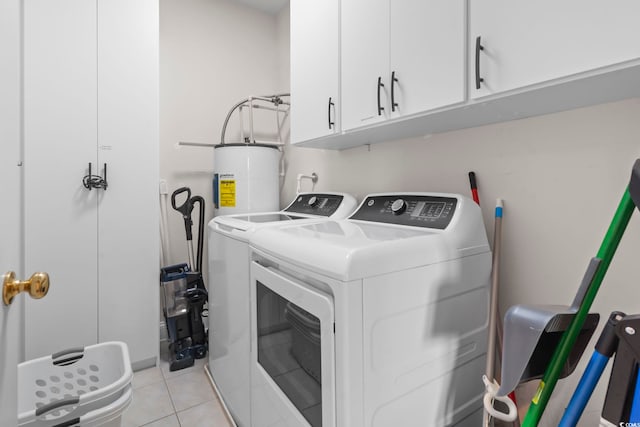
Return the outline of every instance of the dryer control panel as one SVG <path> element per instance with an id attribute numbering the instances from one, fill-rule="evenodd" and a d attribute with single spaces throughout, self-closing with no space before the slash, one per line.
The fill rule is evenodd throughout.
<path id="1" fill-rule="evenodd" d="M 335 213 L 341 205 L 344 198 L 342 195 L 317 193 L 307 193 L 305 194 L 299 194 L 296 198 L 284 211 L 289 212 L 299 213 L 323 216 L 329 217 Z"/>
<path id="2" fill-rule="evenodd" d="M 437 229 L 445 229 L 451 221 L 457 205 L 457 198 L 448 197 L 413 195 L 386 195 L 368 196 L 355 213 L 349 219 L 413 226 Z"/>

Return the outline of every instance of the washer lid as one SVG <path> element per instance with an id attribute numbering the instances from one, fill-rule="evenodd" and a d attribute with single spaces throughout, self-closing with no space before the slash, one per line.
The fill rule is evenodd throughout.
<path id="1" fill-rule="evenodd" d="M 210 228 L 215 230 L 221 228 L 228 231 L 232 230 L 247 231 L 253 231 L 258 228 L 263 226 L 276 225 L 282 224 L 288 222 L 306 219 L 321 219 L 325 218 L 316 215 L 296 214 L 290 214 L 280 211 L 275 212 L 269 212 L 246 214 L 225 215 L 216 217 L 209 223 Z"/>
<path id="2" fill-rule="evenodd" d="M 348 220 L 342 220 L 303 225 L 260 229 L 250 237 L 249 241 L 251 246 L 275 257 L 292 263 L 317 273 L 343 281 L 348 281 L 434 264 L 475 254 L 490 251 L 487 244 L 457 248 L 455 239 L 450 239 L 445 232 L 393 227 L 375 224 L 366 224 Z"/>
<path id="3" fill-rule="evenodd" d="M 346 281 L 429 265 L 489 251 L 484 225 L 479 207 L 470 199 L 457 195 L 445 195 L 455 201 L 445 225 L 438 223 L 436 228 L 429 228 L 430 219 L 420 220 L 413 216 L 411 220 L 416 222 L 417 226 L 409 226 L 387 220 L 376 222 L 371 215 L 359 220 L 358 211 L 349 219 L 309 224 L 290 224 L 275 228 L 258 229 L 249 239 L 250 245 L 268 254 L 324 275 Z M 400 214 L 394 213 L 389 205 L 383 203 L 379 214 L 393 218 L 400 218 Z M 415 205 L 422 213 L 427 206 Z M 372 196 L 367 196 L 362 204 L 368 204 Z M 408 210 L 402 215 L 411 217 L 412 213 Z M 384 194 L 385 202 L 393 199 Z M 444 197 L 433 193 L 428 196 Z"/>
<path id="4" fill-rule="evenodd" d="M 213 218 L 209 223 L 209 229 L 214 230 L 220 230 L 224 232 L 238 231 L 243 232 L 249 232 L 263 226 L 280 225 L 289 221 L 298 221 L 304 219 L 324 220 L 326 218 L 343 219 L 352 213 L 356 206 L 356 202 L 352 195 L 344 193 L 334 193 L 330 192 L 318 193 L 299 193 L 286 209 L 281 211 L 237 214 L 218 216 Z"/>
<path id="5" fill-rule="evenodd" d="M 288 226 L 282 228 L 258 230 L 250 239 L 250 245 L 276 257 L 324 275 L 345 281 L 382 274 L 407 268 L 435 263 L 453 257 L 442 238 L 441 233 L 404 228 L 397 228 L 374 224 L 357 223 L 349 220 L 329 221 L 296 227 Z"/>

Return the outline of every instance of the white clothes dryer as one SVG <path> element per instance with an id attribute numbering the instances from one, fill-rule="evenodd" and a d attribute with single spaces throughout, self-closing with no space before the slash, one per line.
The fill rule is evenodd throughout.
<path id="1" fill-rule="evenodd" d="M 208 223 L 209 301 L 209 372 L 224 402 L 238 426 L 247 427 L 251 426 L 250 401 L 250 317 L 249 292 L 249 237 L 258 229 L 280 226 L 286 223 L 314 223 L 332 218 L 342 219 L 352 213 L 357 205 L 356 200 L 350 195 L 342 193 L 323 193 L 300 193 L 283 211 L 219 216 Z"/>
<path id="2" fill-rule="evenodd" d="M 250 237 L 251 254 L 252 426 L 325 427 L 406 427 L 477 426 L 481 424 L 483 385 L 481 378 L 485 368 L 491 255 L 480 209 L 471 199 L 455 194 L 427 193 L 369 194 L 349 219 L 302 225 L 293 224 L 259 230 Z"/>

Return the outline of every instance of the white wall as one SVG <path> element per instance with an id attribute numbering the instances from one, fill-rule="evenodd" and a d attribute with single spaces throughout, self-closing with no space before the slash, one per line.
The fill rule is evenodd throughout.
<path id="1" fill-rule="evenodd" d="M 233 105 L 251 95 L 276 93 L 282 91 L 279 70 L 289 67 L 280 63 L 276 24 L 276 17 L 230 0 L 160 0 L 160 176 L 168 181 L 170 192 L 182 186 L 189 186 L 193 193 L 205 197 L 207 223 L 213 214 L 212 194 L 213 148 L 177 147 L 179 141 L 215 144 L 220 143 L 220 134 L 225 117 Z M 169 221 L 171 248 L 170 263 L 187 262 L 184 226 L 180 215 L 169 207 Z M 228 126 L 227 143 L 238 136 L 237 114 Z M 206 273 L 206 260 L 202 266 Z"/>
<path id="2" fill-rule="evenodd" d="M 390 191 L 440 191 L 470 195 L 467 172 L 475 170 L 488 237 L 492 240 L 495 199 L 499 197 L 505 200 L 500 281 L 500 305 L 502 313 L 513 304 L 571 304 L 590 258 L 595 256 L 629 178 L 633 161 L 640 156 L 640 98 L 527 119 L 399 141 L 393 141 L 341 151 L 332 151 L 287 147 L 288 172 L 281 198 L 283 204 L 295 195 L 295 175 L 316 171 L 320 177 L 315 189 L 350 192 L 360 200 L 368 193 Z M 620 310 L 630 314 L 640 313 L 640 300 L 638 294 L 636 254 L 640 252 L 640 226 L 637 213 L 630 224 L 591 310 L 601 313 L 601 326 L 612 310 Z M 575 374 L 565 381 L 560 381 L 540 425 L 555 426 L 586 364 L 583 359 Z M 585 413 L 582 425 L 597 425 L 608 378 L 607 370 Z M 529 402 L 536 384 L 521 391 L 521 402 Z M 588 347 L 585 359 L 589 359 L 595 340 Z"/>

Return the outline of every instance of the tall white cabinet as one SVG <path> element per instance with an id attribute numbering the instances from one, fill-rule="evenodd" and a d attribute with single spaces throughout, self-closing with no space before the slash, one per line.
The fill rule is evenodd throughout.
<path id="1" fill-rule="evenodd" d="M 155 363 L 158 351 L 158 170 L 158 0 L 24 0 L 24 55 L 25 248 L 26 270 L 43 269 L 51 274 L 50 294 L 36 305 L 27 300 L 25 318 L 25 357 L 30 359 L 68 347 L 87 345 L 112 340 L 126 341 L 132 362 L 140 367 Z M 91 162 L 93 174 L 103 175 L 106 163 L 108 188 L 88 190 L 81 184 Z"/>

